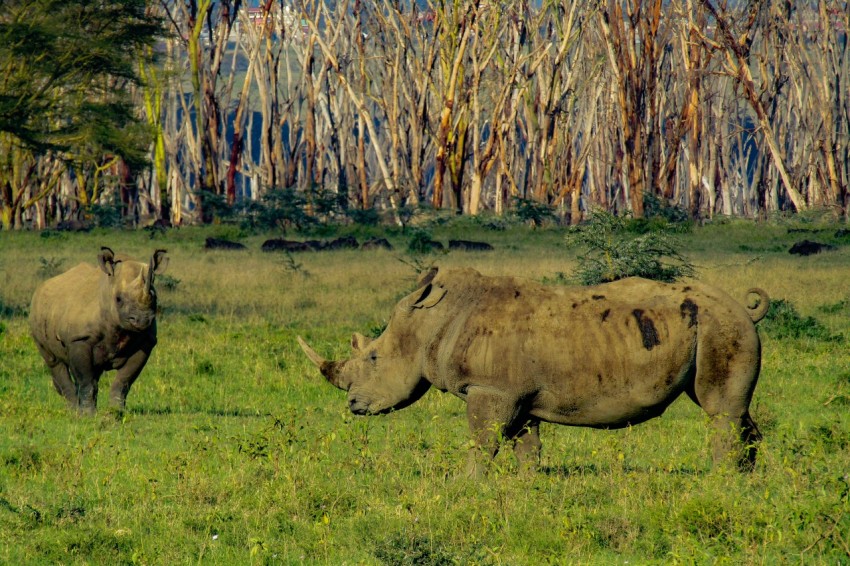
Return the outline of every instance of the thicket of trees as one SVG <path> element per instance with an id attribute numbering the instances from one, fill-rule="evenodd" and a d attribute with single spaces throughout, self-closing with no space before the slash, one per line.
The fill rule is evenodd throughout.
<path id="1" fill-rule="evenodd" d="M 847 1 L 604 0 L 408 1 L 392 0 L 263 0 L 258 11 L 241 1 L 58 2 L 3 2 L 0 30 L 0 211 L 4 228 L 39 227 L 117 209 L 125 222 L 208 223 L 236 209 L 251 213 L 286 203 L 311 215 L 374 218 L 374 210 L 401 224 L 412 207 L 429 206 L 472 215 L 532 204 L 552 207 L 568 222 L 577 223 L 594 209 L 643 215 L 645 202 L 677 205 L 696 219 L 719 214 L 749 216 L 825 206 L 846 219 L 850 178 L 850 8 Z M 50 21 L 61 5 L 80 12 L 70 29 L 27 28 L 33 22 Z M 61 135 L 67 128 L 110 132 L 106 135 Z M 78 23 L 85 32 L 72 47 Z"/>

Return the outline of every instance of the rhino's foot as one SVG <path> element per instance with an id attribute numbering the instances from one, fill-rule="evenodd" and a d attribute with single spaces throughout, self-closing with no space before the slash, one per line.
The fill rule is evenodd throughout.
<path id="1" fill-rule="evenodd" d="M 724 416 L 715 417 L 713 423 L 715 430 L 713 441 L 713 455 L 715 465 L 732 465 L 742 472 L 752 472 L 755 466 L 758 443 L 761 439 L 761 434 L 749 414 L 745 414 L 742 418 L 735 419 Z"/>
<path id="2" fill-rule="evenodd" d="M 96 407 L 92 405 L 86 406 L 80 405 L 77 409 L 78 416 L 91 417 L 95 416 L 96 412 Z"/>

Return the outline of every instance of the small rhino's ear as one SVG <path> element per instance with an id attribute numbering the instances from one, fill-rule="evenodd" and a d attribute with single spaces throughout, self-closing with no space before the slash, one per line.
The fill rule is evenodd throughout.
<path id="1" fill-rule="evenodd" d="M 359 352 L 366 348 L 372 341 L 372 340 L 363 335 L 359 333 L 353 333 L 351 341 L 351 347 L 354 352 Z"/>
<path id="2" fill-rule="evenodd" d="M 151 259 L 151 270 L 154 274 L 159 275 L 165 272 L 169 262 L 169 257 L 166 256 L 166 250 L 162 249 L 157 249 L 154 253 Z"/>
<path id="3" fill-rule="evenodd" d="M 115 258 L 113 250 L 108 247 L 103 246 L 99 255 L 98 258 L 99 265 L 102 271 L 110 277 L 114 275 Z"/>

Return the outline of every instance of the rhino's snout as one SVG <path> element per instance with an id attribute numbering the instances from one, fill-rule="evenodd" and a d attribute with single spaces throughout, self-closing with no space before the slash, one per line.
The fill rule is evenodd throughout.
<path id="1" fill-rule="evenodd" d="M 125 327 L 140 331 L 149 328 L 153 322 L 155 315 L 154 313 L 144 312 L 132 312 L 125 315 L 123 319 Z"/>
<path id="2" fill-rule="evenodd" d="M 357 415 L 367 415 L 369 412 L 368 408 L 368 404 L 364 402 L 359 400 L 355 397 L 351 397 L 348 402 L 351 412 Z"/>

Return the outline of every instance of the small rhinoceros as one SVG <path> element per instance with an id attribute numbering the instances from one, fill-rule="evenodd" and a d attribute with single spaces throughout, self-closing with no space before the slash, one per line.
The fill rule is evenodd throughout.
<path id="1" fill-rule="evenodd" d="M 157 304 L 153 275 L 163 273 L 168 262 L 164 250 L 156 250 L 148 264 L 115 255 L 111 249 L 103 247 L 98 257 L 99 267 L 84 263 L 42 283 L 35 291 L 32 301 L 29 320 L 32 335 L 41 354 L 51 371 L 55 388 L 67 401 L 69 406 L 84 413 L 93 414 L 96 408 L 98 381 L 103 371 L 118 370 L 110 392 L 110 405 L 123 411 L 127 394 L 144 367 L 157 341 L 155 320 Z"/>
<path id="2" fill-rule="evenodd" d="M 758 306 L 745 308 L 721 291 L 700 283 L 666 284 L 636 277 L 591 287 L 552 287 L 513 277 L 487 277 L 471 269 L 446 270 L 434 269 L 422 279 L 418 288 L 398 303 L 383 334 L 372 342 L 356 333 L 352 341 L 353 357 L 345 361 L 326 361 L 298 337 L 301 347 L 330 383 L 348 392 L 349 409 L 357 415 L 374 415 L 405 407 L 420 399 L 431 386 L 465 400 L 474 446 L 480 448 L 471 452 L 468 473 L 476 476 L 499 449 L 499 437 L 512 441 L 516 457 L 526 466 L 537 466 L 540 452 L 539 422 L 612 429 L 637 424 L 660 415 L 683 391 L 710 416 L 715 428 L 714 460 L 732 456 L 743 471 L 753 467 L 756 441 L 762 438 L 748 410 L 760 370 L 761 345 L 754 323 L 766 314 L 770 299 L 760 288 L 748 291 L 759 298 Z"/>

